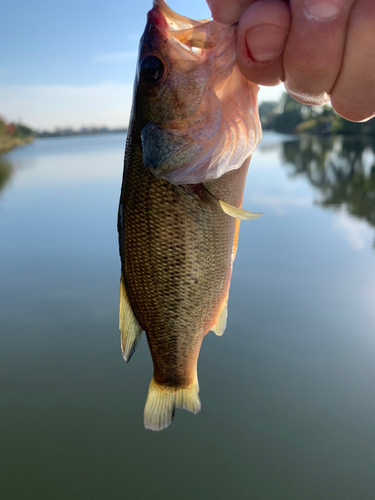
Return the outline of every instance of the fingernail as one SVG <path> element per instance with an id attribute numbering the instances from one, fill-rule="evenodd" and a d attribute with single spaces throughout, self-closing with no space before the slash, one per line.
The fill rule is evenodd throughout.
<path id="1" fill-rule="evenodd" d="M 326 1 L 318 0 L 305 0 L 306 16 L 309 19 L 320 21 L 326 21 L 333 20 L 339 14 L 346 3 L 346 0 L 330 0 Z"/>
<path id="2" fill-rule="evenodd" d="M 274 25 L 262 25 L 251 28 L 246 34 L 246 42 L 250 58 L 258 62 L 268 62 L 278 57 L 284 48 L 285 40 L 287 35 L 287 31 Z"/>

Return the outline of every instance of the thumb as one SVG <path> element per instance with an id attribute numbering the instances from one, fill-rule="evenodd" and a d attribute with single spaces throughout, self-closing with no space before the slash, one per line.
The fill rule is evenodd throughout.
<path id="1" fill-rule="evenodd" d="M 288 4 L 281 0 L 260 0 L 249 6 L 240 19 L 238 29 L 238 59 L 239 65 L 244 75 L 253 82 L 263 85 L 276 85 L 284 80 L 283 61 L 283 52 L 288 34 L 290 23 L 290 12 Z"/>

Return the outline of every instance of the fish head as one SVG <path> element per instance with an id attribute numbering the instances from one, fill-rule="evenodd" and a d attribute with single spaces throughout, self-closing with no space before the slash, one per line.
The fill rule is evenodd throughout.
<path id="1" fill-rule="evenodd" d="M 152 10 L 148 14 L 147 24 L 140 42 L 135 88 L 133 115 L 132 120 L 137 123 L 142 145 L 143 163 L 153 174 L 174 184 L 195 184 L 211 178 L 217 178 L 233 168 L 239 168 L 252 151 L 260 138 L 260 128 L 256 105 L 257 86 L 247 81 L 242 75 L 236 63 L 236 26 L 227 26 L 208 19 L 196 21 L 178 14 L 168 7 L 164 0 L 155 0 Z"/>
<path id="2" fill-rule="evenodd" d="M 152 122 L 158 125 L 171 127 L 181 125 L 181 121 L 194 115 L 207 94 L 208 86 L 212 87 L 213 81 L 220 79 L 218 62 L 221 62 L 225 73 L 229 72 L 235 61 L 235 29 L 225 30 L 225 41 L 216 32 L 215 28 L 217 24 L 209 20 L 195 21 L 177 14 L 169 8 L 165 2 L 161 0 L 154 3 L 152 10 L 148 14 L 147 24 L 140 42 L 140 46 L 137 73 L 138 79 L 138 88 L 142 105 L 141 115 L 143 122 Z M 223 42 L 227 42 L 226 59 L 216 60 L 214 53 Z"/>

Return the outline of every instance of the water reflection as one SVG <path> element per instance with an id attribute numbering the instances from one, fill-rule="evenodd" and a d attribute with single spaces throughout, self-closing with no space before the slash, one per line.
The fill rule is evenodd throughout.
<path id="1" fill-rule="evenodd" d="M 311 184 L 319 190 L 321 195 L 317 202 L 320 206 L 331 207 L 345 207 L 349 214 L 367 221 L 371 226 L 375 227 L 375 160 L 374 147 L 370 139 L 361 137 L 353 138 L 339 136 L 333 137 L 319 137 L 305 136 L 299 140 L 283 143 L 282 161 L 293 166 L 292 176 L 303 174 L 308 178 Z"/>
<path id="2" fill-rule="evenodd" d="M 3 157 L 14 170 L 0 194 L 0 404 L 1 410 L 0 499 L 124 499 L 124 479 L 128 498 L 191 500 L 195 498 L 276 500 L 361 500 L 374 498 L 375 414 L 375 312 L 374 303 L 375 271 L 366 222 L 348 216 L 355 227 L 366 225 L 365 252 L 344 241 L 343 232 L 335 229 L 341 214 L 311 206 L 311 186 L 305 175 L 289 180 L 281 163 L 284 137 L 266 132 L 249 171 L 245 208 L 268 212 L 266 217 L 241 226 L 240 242 L 231 286 L 228 330 L 220 339 L 211 334 L 206 336 L 200 356 L 200 382 L 205 404 L 198 418 L 184 411 L 165 435 L 147 434 L 142 423 L 143 399 L 153 372 L 146 342 L 140 342 L 135 358 L 125 368 L 119 344 L 118 323 L 118 289 L 119 265 L 116 223 L 125 135 L 119 134 L 38 140 Z M 293 160 L 307 154 L 306 146 L 297 143 L 290 151 L 289 169 L 299 172 Z M 364 151 L 362 160 L 367 179 L 375 158 Z M 326 147 L 319 140 L 314 148 Z"/>
<path id="3" fill-rule="evenodd" d="M 0 194 L 10 179 L 12 175 L 13 171 L 11 164 L 6 160 L 0 156 Z"/>

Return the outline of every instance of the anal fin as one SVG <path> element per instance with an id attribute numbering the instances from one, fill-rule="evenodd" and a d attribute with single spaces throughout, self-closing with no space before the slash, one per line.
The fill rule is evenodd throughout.
<path id="1" fill-rule="evenodd" d="M 224 332 L 226 328 L 227 324 L 227 318 L 228 312 L 227 314 L 228 304 L 228 295 L 227 295 L 222 305 L 219 313 L 217 317 L 215 325 L 211 327 L 211 329 L 217 336 L 221 336 Z"/>
<path id="2" fill-rule="evenodd" d="M 121 334 L 121 347 L 123 356 L 126 362 L 128 362 L 134 353 L 140 341 L 142 332 L 142 328 L 138 322 L 131 308 L 126 292 L 123 277 L 121 272 L 120 289 L 119 321 L 119 326 Z"/>

